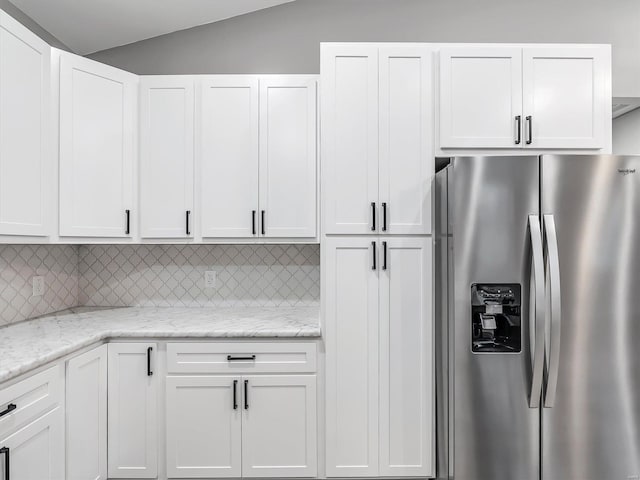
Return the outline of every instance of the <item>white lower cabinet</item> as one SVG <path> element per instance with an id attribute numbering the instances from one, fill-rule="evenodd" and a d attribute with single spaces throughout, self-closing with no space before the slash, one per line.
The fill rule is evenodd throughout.
<path id="1" fill-rule="evenodd" d="M 108 349 L 108 478 L 157 478 L 158 419 L 157 414 L 157 375 L 153 375 L 157 347 L 156 343 L 110 343 Z"/>

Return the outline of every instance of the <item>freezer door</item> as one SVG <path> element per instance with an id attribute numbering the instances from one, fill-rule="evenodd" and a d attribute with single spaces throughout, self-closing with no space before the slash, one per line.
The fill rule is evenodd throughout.
<path id="1" fill-rule="evenodd" d="M 555 334 L 560 333 L 558 363 L 557 390 L 545 392 L 548 400 L 542 414 L 543 480 L 627 480 L 640 479 L 640 157 L 590 156 L 543 156 L 542 161 L 542 211 L 553 218 L 556 229 L 559 263 L 561 303 L 561 322 Z M 551 353 L 549 370 L 552 374 L 556 366 Z M 549 342 L 553 343 L 553 332 L 549 330 Z"/>
<path id="2" fill-rule="evenodd" d="M 529 306 L 531 251 L 528 224 L 530 214 L 539 219 L 539 157 L 460 157 L 453 159 L 453 167 L 449 171 L 449 209 L 453 240 L 453 289 L 449 331 L 450 372 L 453 376 L 453 392 L 449 399 L 450 412 L 453 416 L 453 434 L 449 440 L 453 454 L 451 475 L 457 480 L 538 480 L 540 463 L 539 408 L 531 408 L 532 363 L 529 336 Z"/>

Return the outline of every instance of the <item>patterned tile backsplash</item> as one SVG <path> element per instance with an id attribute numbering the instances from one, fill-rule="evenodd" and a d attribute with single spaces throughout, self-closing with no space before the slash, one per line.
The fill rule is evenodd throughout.
<path id="1" fill-rule="evenodd" d="M 153 306 L 157 307 L 192 306 L 293 306 L 318 304 L 320 293 L 320 249 L 318 245 L 125 245 L 93 245 L 79 247 L 79 304 L 87 306 Z M 204 279 L 206 271 L 216 271 L 216 287 L 205 288 Z"/>
<path id="2" fill-rule="evenodd" d="M 10 324 L 36 316 L 68 308 L 78 304 L 78 247 L 67 245 L 0 245 L 0 326 Z M 45 280 L 44 296 L 33 297 L 32 280 L 33 276 L 43 276 Z"/>

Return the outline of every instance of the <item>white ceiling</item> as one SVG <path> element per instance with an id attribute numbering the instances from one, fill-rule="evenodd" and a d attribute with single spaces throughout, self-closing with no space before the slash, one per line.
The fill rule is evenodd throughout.
<path id="1" fill-rule="evenodd" d="M 199 25 L 210 23 L 296 0 L 11 0 L 12 3 L 75 52 L 83 55 Z"/>

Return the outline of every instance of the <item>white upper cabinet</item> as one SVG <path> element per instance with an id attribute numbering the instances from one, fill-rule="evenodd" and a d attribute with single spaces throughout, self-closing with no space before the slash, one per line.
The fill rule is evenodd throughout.
<path id="1" fill-rule="evenodd" d="M 359 45 L 339 44 L 321 46 L 321 63 L 322 181 L 324 233 L 331 234 L 351 233 L 363 234 L 375 232 L 374 217 L 377 213 L 378 189 L 378 47 L 374 45 Z"/>
<path id="2" fill-rule="evenodd" d="M 246 238 L 258 235 L 258 145 L 258 78 L 249 76 L 214 76 L 201 79 L 201 99 L 198 103 L 200 121 L 198 138 L 200 209 L 202 237 Z"/>
<path id="3" fill-rule="evenodd" d="M 379 159 L 379 183 L 380 221 L 379 232 L 394 234 L 429 234 L 431 230 L 431 191 L 433 178 L 435 173 L 433 139 L 433 52 L 430 48 L 421 46 L 386 46 L 380 48 L 379 57 L 380 86 L 379 105 L 380 142 Z"/>
<path id="4" fill-rule="evenodd" d="M 316 143 L 317 131 L 317 76 L 266 76 L 260 78 L 260 187 L 261 234 L 270 237 L 316 237 L 317 181 Z"/>
<path id="5" fill-rule="evenodd" d="M 611 99 L 608 93 L 608 78 L 606 74 L 610 69 L 609 49 L 605 47 L 561 47 L 528 47 L 523 49 L 523 92 L 525 123 L 525 144 L 533 148 L 588 148 L 599 149 L 605 147 L 606 121 L 611 122 L 611 116 L 607 114 L 611 107 Z"/>
<path id="6" fill-rule="evenodd" d="M 442 48 L 440 52 L 440 148 L 515 148 L 523 142 L 518 129 L 518 124 L 522 124 L 522 49 L 518 47 L 471 47 Z"/>
<path id="7" fill-rule="evenodd" d="M 140 162 L 141 238 L 187 238 L 193 236 L 194 227 L 193 214 L 194 192 L 194 81 L 192 77 L 172 76 L 142 76 L 140 83 L 140 130 L 141 140 L 140 149 L 141 155 Z"/>
<path id="8" fill-rule="evenodd" d="M 135 224 L 133 216 L 136 118 L 137 76 L 121 70 L 75 55 L 62 53 L 60 63 L 60 235 L 86 237 L 128 237 L 132 235 Z"/>
<path id="9" fill-rule="evenodd" d="M 52 201 L 50 197 L 54 180 L 53 153 L 50 142 L 50 88 L 51 48 L 43 41 L 5 13 L 0 10 L 0 234 L 13 235 L 45 236 L 51 234 L 53 212 L 50 208 Z"/>

